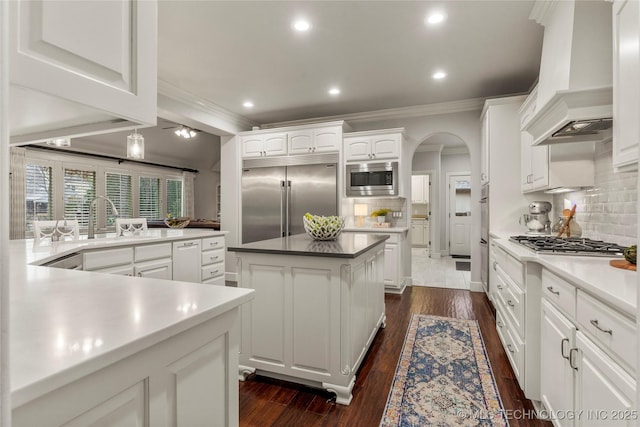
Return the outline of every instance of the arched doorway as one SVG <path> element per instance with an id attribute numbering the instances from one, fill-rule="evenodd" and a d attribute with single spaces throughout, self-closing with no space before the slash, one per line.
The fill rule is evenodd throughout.
<path id="1" fill-rule="evenodd" d="M 463 289 L 470 289 L 471 279 L 469 257 L 451 258 L 450 243 L 452 237 L 460 238 L 450 232 L 452 225 L 456 224 L 457 205 L 455 199 L 451 199 L 449 187 L 452 176 L 470 176 L 471 160 L 469 150 L 465 141 L 452 133 L 442 132 L 430 135 L 420 143 L 413 154 L 412 163 L 412 188 L 411 220 L 412 258 L 412 276 L 414 285 Z M 414 182 L 419 183 L 429 182 L 428 199 L 422 199 L 423 203 L 414 203 L 419 192 L 414 192 Z M 458 218 L 470 223 L 471 207 L 457 213 L 466 217 Z M 468 195 L 471 189 L 469 188 L 459 192 Z M 428 233 L 424 236 L 425 229 L 420 225 L 426 223 Z"/>

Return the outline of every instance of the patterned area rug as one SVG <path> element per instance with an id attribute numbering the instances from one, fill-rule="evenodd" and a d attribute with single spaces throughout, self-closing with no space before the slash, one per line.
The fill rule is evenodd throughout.
<path id="1" fill-rule="evenodd" d="M 413 314 L 411 320 L 384 413 L 380 426 L 388 426 L 508 426 L 504 411 L 486 353 L 477 321 Z"/>

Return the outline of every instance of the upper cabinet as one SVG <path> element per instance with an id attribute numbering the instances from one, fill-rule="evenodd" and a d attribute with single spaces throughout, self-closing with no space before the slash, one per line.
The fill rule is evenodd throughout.
<path id="1" fill-rule="evenodd" d="M 403 129 L 387 129 L 382 131 L 369 131 L 352 133 L 345 135 L 344 139 L 345 161 L 362 161 L 375 160 L 398 159 L 400 155 L 403 136 Z"/>
<path id="2" fill-rule="evenodd" d="M 412 184 L 411 191 L 411 200 L 413 204 L 425 204 L 429 203 L 429 177 L 426 175 L 412 175 L 411 180 Z"/>
<path id="3" fill-rule="evenodd" d="M 545 145 L 539 146 L 533 146 L 533 137 L 527 132 L 523 130 L 535 113 L 537 96 L 537 87 L 535 87 L 523 103 L 520 109 L 521 137 L 521 184 L 523 193 L 534 191 L 547 187 L 549 183 L 549 147 Z"/>
<path id="4" fill-rule="evenodd" d="M 490 154 L 489 156 L 490 132 L 490 117 L 491 113 L 489 109 L 486 109 L 482 117 L 481 144 L 481 171 L 480 176 L 481 184 L 489 184 L 489 162 Z"/>
<path id="5" fill-rule="evenodd" d="M 638 145 L 640 137 L 640 83 L 638 79 L 640 72 L 640 7 L 638 1 L 630 0 L 616 0 L 613 4 L 613 45 L 614 49 L 613 70 L 613 112 L 614 116 L 613 139 L 613 167 L 620 171 L 637 170 L 638 154 Z"/>
<path id="6" fill-rule="evenodd" d="M 58 2 L 17 0 L 10 2 L 10 118 L 11 142 L 15 144 L 40 141 L 54 137 L 87 135 L 93 133 L 131 128 L 138 125 L 155 125 L 157 113 L 157 4 L 153 1 L 81 2 Z"/>
<path id="7" fill-rule="evenodd" d="M 239 139 L 242 149 L 242 158 L 250 158 L 289 155 L 296 155 L 332 152 L 339 152 L 342 146 L 343 130 L 348 127 L 344 121 L 333 122 L 282 128 L 278 128 L 245 132 L 239 134 Z"/>

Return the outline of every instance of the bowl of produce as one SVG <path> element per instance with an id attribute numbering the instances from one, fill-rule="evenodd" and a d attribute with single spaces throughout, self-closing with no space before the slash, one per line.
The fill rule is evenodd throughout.
<path id="1" fill-rule="evenodd" d="M 311 215 L 310 213 L 306 213 L 303 217 L 303 222 L 304 228 L 308 235 L 312 237 L 315 240 L 335 240 L 343 230 L 345 224 L 343 219 L 337 216 L 325 216 Z"/>
<path id="2" fill-rule="evenodd" d="M 626 260 L 632 264 L 636 265 L 637 260 L 636 256 L 637 252 L 637 245 L 633 245 L 624 249 L 623 254 Z"/>
<path id="3" fill-rule="evenodd" d="M 166 224 L 169 228 L 178 229 L 185 228 L 190 222 L 190 218 L 186 217 L 173 217 L 170 213 L 164 220 L 165 226 Z"/>

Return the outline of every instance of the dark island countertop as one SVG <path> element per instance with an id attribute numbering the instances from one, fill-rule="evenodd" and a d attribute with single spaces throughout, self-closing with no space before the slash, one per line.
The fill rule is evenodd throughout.
<path id="1" fill-rule="evenodd" d="M 321 257 L 346 258 L 355 258 L 372 248 L 388 239 L 389 235 L 382 235 L 367 233 L 344 232 L 339 235 L 337 239 L 332 241 L 316 241 L 306 234 L 301 234 L 284 237 L 265 240 L 249 243 L 234 247 L 228 247 L 228 251 L 286 255 L 312 256 Z"/>
<path id="2" fill-rule="evenodd" d="M 192 219 L 186 228 L 203 228 L 216 230 L 220 230 L 220 223 L 217 221 L 205 219 Z M 169 228 L 164 222 L 164 220 L 147 220 L 148 228 Z"/>

